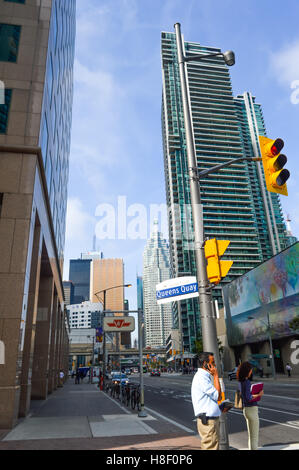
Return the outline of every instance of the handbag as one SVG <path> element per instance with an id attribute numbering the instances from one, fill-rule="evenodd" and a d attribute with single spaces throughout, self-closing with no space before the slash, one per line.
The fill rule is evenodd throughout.
<path id="1" fill-rule="evenodd" d="M 234 407 L 237 409 L 242 409 L 242 396 L 240 391 L 238 389 L 235 393 Z"/>

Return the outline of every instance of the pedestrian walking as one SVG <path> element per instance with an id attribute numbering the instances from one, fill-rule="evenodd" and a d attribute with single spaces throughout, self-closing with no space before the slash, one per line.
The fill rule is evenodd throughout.
<path id="1" fill-rule="evenodd" d="M 80 384 L 80 376 L 79 369 L 77 369 L 76 372 L 75 384 Z"/>
<path id="2" fill-rule="evenodd" d="M 64 377 L 64 373 L 61 369 L 60 371 L 60 375 L 59 373 L 60 381 L 60 385 L 62 386 L 63 385 Z"/>
<path id="3" fill-rule="evenodd" d="M 258 450 L 259 430 L 259 422 L 258 405 L 257 401 L 253 401 L 258 397 L 262 397 L 264 393 L 262 389 L 258 394 L 254 395 L 251 394 L 251 383 L 250 379 L 252 376 L 253 370 L 253 366 L 249 362 L 245 362 L 240 364 L 237 370 L 236 376 L 239 383 L 238 387 L 241 394 L 243 414 L 246 420 L 247 427 L 248 433 L 248 446 L 249 450 Z"/>
<path id="4" fill-rule="evenodd" d="M 201 450 L 219 450 L 220 428 L 219 416 L 222 414 L 217 402 L 221 399 L 221 391 L 218 374 L 216 367 L 213 353 L 203 352 L 198 355 L 198 363 L 199 367 L 192 380 L 191 393 L 192 402 L 195 416 L 197 419 L 197 427 L 201 440 Z"/>
<path id="5" fill-rule="evenodd" d="M 291 373 L 292 369 L 289 363 L 287 363 L 286 368 L 288 375 L 288 377 L 291 377 Z"/>

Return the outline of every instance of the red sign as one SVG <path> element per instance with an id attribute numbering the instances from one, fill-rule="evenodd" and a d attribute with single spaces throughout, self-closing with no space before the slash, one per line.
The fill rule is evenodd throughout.
<path id="1" fill-rule="evenodd" d="M 131 331 L 135 330 L 135 318 L 133 317 L 105 317 L 104 320 L 104 330 L 107 331 Z"/>

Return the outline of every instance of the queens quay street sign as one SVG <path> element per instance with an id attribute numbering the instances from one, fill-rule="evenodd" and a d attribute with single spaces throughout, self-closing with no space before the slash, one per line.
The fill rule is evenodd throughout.
<path id="1" fill-rule="evenodd" d="M 198 286 L 197 281 L 195 276 L 189 276 L 187 277 L 181 277 L 168 280 L 156 285 L 156 295 L 157 303 L 160 304 L 177 301 L 199 296 L 198 291 Z"/>
<path id="2" fill-rule="evenodd" d="M 135 329 L 135 318 L 132 316 L 127 316 L 125 317 L 105 317 L 103 320 L 103 328 L 105 332 L 119 331 L 122 332 L 134 331 Z"/>

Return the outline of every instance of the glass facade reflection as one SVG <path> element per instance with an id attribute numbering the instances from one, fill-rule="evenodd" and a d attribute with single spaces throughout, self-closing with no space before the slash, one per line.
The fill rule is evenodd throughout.
<path id="1" fill-rule="evenodd" d="M 90 300 L 90 266 L 91 260 L 75 259 L 77 260 L 70 260 L 69 278 L 73 285 L 73 294 L 70 300 L 71 300 L 70 304 L 78 304 L 82 302 Z"/>
<path id="2" fill-rule="evenodd" d="M 75 16 L 76 4 L 75 0 L 66 0 L 62 1 L 52 0 L 52 7 L 46 68 L 46 83 L 43 102 L 39 144 L 42 150 L 53 222 L 59 258 L 62 261 L 65 239 L 65 232 L 68 176 L 69 172 L 69 159 L 71 136 L 73 89 L 73 72 L 75 37 Z"/>
<path id="3" fill-rule="evenodd" d="M 8 24 L 0 23 L 0 61 L 15 62 L 17 61 L 17 57 L 20 38 L 21 26 Z"/>

